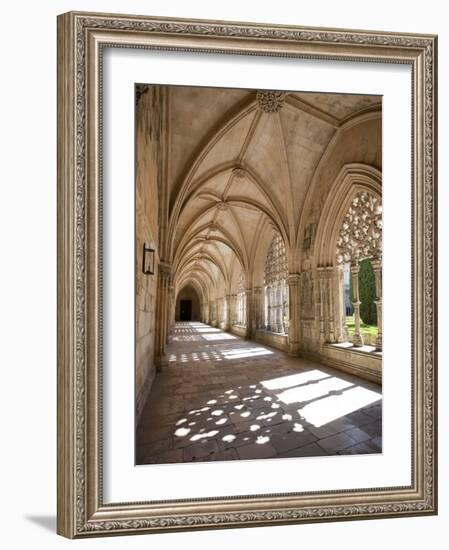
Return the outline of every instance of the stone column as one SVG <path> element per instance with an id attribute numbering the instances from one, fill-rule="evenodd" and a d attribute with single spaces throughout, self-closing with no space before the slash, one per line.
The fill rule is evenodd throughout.
<path id="1" fill-rule="evenodd" d="M 327 294 L 328 314 L 328 331 L 329 329 L 328 341 L 332 343 L 336 341 L 335 337 L 334 316 L 334 306 L 335 308 L 334 299 L 334 284 L 335 286 L 334 267 L 328 267 L 326 277 Z"/>
<path id="2" fill-rule="evenodd" d="M 281 287 L 278 282 L 275 287 L 275 304 L 276 302 L 275 311 L 275 333 L 282 333 L 282 302 Z"/>
<path id="3" fill-rule="evenodd" d="M 168 364 L 166 353 L 167 329 L 168 325 L 169 305 L 169 288 L 171 281 L 171 267 L 168 263 L 160 262 L 158 266 L 157 296 L 156 303 L 155 343 L 155 362 L 157 371 L 159 371 Z"/>
<path id="4" fill-rule="evenodd" d="M 320 315 L 319 324 L 319 330 L 320 340 L 323 344 L 325 341 L 325 292 L 324 271 L 322 267 L 318 269 L 318 274 L 319 296 Z"/>
<path id="5" fill-rule="evenodd" d="M 243 321 L 246 327 L 245 334 L 245 338 L 250 338 L 251 334 L 252 320 L 253 322 L 252 315 L 252 290 L 253 289 L 249 288 L 245 290 L 244 299 L 244 317 Z"/>
<path id="6" fill-rule="evenodd" d="M 222 298 L 218 298 L 216 301 L 216 305 L 217 311 L 216 315 L 217 327 L 220 327 L 220 325 L 222 318 Z"/>
<path id="7" fill-rule="evenodd" d="M 209 324 L 212 325 L 213 325 L 213 303 L 210 299 L 209 304 Z"/>
<path id="8" fill-rule="evenodd" d="M 230 331 L 232 323 L 231 320 L 231 295 L 227 293 L 226 298 L 226 320 L 225 329 L 226 331 Z"/>
<path id="9" fill-rule="evenodd" d="M 270 284 L 266 288 L 267 311 L 267 320 L 266 327 L 265 327 L 267 331 L 271 331 L 272 329 L 272 289 Z"/>
<path id="10" fill-rule="evenodd" d="M 281 307 L 282 329 L 282 333 L 288 335 L 289 330 L 290 310 L 289 303 L 289 299 L 288 280 L 287 283 L 283 283 L 281 287 Z"/>
<path id="11" fill-rule="evenodd" d="M 372 265 L 375 277 L 375 288 L 376 298 L 375 302 L 377 311 L 377 321 L 378 333 L 376 339 L 376 350 L 382 350 L 382 260 L 378 258 L 372 260 Z"/>
<path id="12" fill-rule="evenodd" d="M 293 356 L 297 356 L 299 352 L 300 346 L 300 287 L 301 277 L 299 273 L 294 273 L 288 275 L 289 303 L 289 324 L 288 333 L 289 355 Z"/>
<path id="13" fill-rule="evenodd" d="M 216 327 L 218 325 L 217 306 L 217 300 L 213 300 L 211 303 L 212 309 L 211 320 L 211 324 Z"/>
<path id="14" fill-rule="evenodd" d="M 363 340 L 362 336 L 360 332 L 360 307 L 358 282 L 359 265 L 358 264 L 351 264 L 350 269 L 352 280 L 352 292 L 353 294 L 352 299 L 352 303 L 354 311 L 355 331 L 353 341 L 353 345 L 358 347 L 363 346 Z"/>
<path id="15" fill-rule="evenodd" d="M 258 329 L 262 328 L 263 322 L 263 291 L 262 287 L 254 287 L 253 290 L 253 334 Z"/>
<path id="16" fill-rule="evenodd" d="M 230 328 L 236 324 L 236 295 L 231 293 L 230 298 Z"/>
<path id="17" fill-rule="evenodd" d="M 344 283 L 344 270 L 343 265 L 339 265 L 336 269 L 336 280 L 337 294 L 336 298 L 337 306 L 337 312 L 339 312 L 340 321 L 337 325 L 337 332 L 336 337 L 338 342 L 348 342 L 348 336 L 346 324 L 346 308 L 345 304 Z"/>
<path id="18" fill-rule="evenodd" d="M 166 339 L 166 343 L 169 343 L 170 337 L 174 327 L 175 323 L 175 297 L 174 288 L 171 283 L 168 288 L 168 309 L 169 307 L 167 326 Z"/>

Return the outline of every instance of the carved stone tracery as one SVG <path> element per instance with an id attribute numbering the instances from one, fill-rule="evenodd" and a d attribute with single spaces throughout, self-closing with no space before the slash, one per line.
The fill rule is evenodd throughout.
<path id="1" fill-rule="evenodd" d="M 354 312 L 355 329 L 353 339 L 354 346 L 363 346 L 364 342 L 360 327 L 361 326 L 359 288 L 359 262 L 365 259 L 373 260 L 376 266 L 375 282 L 376 286 L 376 305 L 378 316 L 378 336 L 376 340 L 376 346 L 377 350 L 382 350 L 382 305 L 381 282 L 382 248 L 382 210 L 381 199 L 364 190 L 357 193 L 352 200 L 341 225 L 337 241 L 336 259 L 338 264 L 351 263 L 350 269 L 352 280 L 352 304 Z"/>
<path id="2" fill-rule="evenodd" d="M 265 282 L 267 297 L 267 316 L 266 325 L 268 330 L 279 333 L 286 333 L 288 329 L 288 285 L 287 281 L 288 277 L 288 269 L 287 256 L 284 242 L 280 234 L 276 233 L 271 242 L 267 255 L 265 265 Z"/>
<path id="3" fill-rule="evenodd" d="M 348 211 L 343 220 L 337 240 L 337 263 L 356 262 L 366 258 L 382 257 L 382 207 L 380 199 L 371 194 L 366 191 L 361 191 L 352 200 Z"/>

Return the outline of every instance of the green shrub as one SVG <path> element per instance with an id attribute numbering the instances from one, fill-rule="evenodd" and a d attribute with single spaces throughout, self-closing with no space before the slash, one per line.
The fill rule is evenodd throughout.
<path id="1" fill-rule="evenodd" d="M 359 299 L 361 303 L 360 308 L 360 316 L 362 321 L 367 325 L 373 325 L 377 326 L 377 310 L 374 301 L 376 299 L 375 288 L 375 278 L 370 259 L 366 259 L 361 261 L 359 265 L 359 273 L 358 277 L 359 281 Z M 352 278 L 350 275 L 350 298 L 352 302 Z"/>

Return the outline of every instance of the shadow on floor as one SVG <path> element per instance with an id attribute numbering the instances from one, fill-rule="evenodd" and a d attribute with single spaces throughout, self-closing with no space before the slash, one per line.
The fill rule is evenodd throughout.
<path id="1" fill-rule="evenodd" d="M 45 516 L 47 515 L 29 515 L 24 518 L 32 523 L 33 523 L 50 532 L 56 533 L 56 516 L 51 515 Z"/>

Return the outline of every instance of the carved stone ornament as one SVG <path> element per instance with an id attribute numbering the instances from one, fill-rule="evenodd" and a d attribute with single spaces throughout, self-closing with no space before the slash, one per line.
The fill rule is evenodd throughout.
<path id="1" fill-rule="evenodd" d="M 222 210 L 223 211 L 228 210 L 229 206 L 225 201 L 220 201 L 216 203 L 216 206 L 218 210 Z"/>
<path id="2" fill-rule="evenodd" d="M 263 112 L 268 113 L 275 113 L 280 111 L 284 104 L 286 95 L 288 95 L 284 92 L 278 91 L 257 91 L 257 100 L 260 108 Z"/>
<path id="3" fill-rule="evenodd" d="M 371 194 L 366 191 L 360 191 L 352 200 L 348 210 L 343 220 L 337 240 L 337 263 L 352 262 L 358 262 L 367 258 L 379 258 L 382 254 L 382 207 L 380 199 Z"/>
<path id="4" fill-rule="evenodd" d="M 233 168 L 232 173 L 233 176 L 239 179 L 241 179 L 245 178 L 246 174 L 246 170 L 243 168 L 238 166 L 238 167 Z"/>

